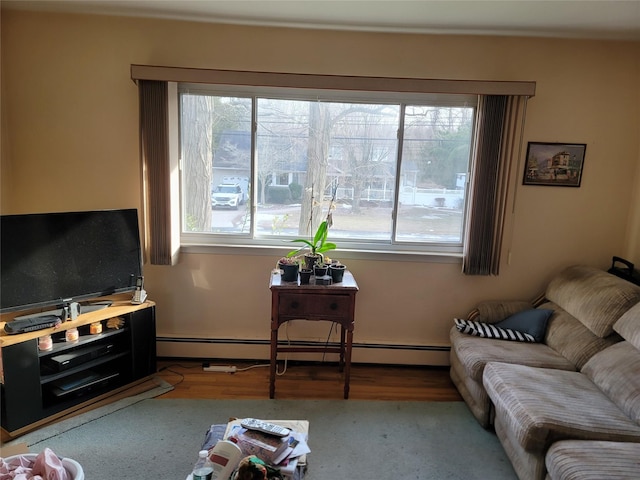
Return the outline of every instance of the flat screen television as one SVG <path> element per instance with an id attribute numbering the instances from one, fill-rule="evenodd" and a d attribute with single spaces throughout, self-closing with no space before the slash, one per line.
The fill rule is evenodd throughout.
<path id="1" fill-rule="evenodd" d="M 4 312 L 60 306 L 66 302 L 93 299 L 97 297 L 135 290 L 137 277 L 142 276 L 142 257 L 137 210 L 133 209 L 9 215 L 0 215 L 0 312 Z"/>

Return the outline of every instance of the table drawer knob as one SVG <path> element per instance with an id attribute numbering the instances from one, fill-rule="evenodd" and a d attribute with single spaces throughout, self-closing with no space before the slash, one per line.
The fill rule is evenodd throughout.
<path id="1" fill-rule="evenodd" d="M 297 301 L 293 301 L 291 304 L 291 308 L 295 309 L 299 307 L 299 303 Z"/>
<path id="2" fill-rule="evenodd" d="M 338 308 L 337 302 L 336 304 L 335 302 L 330 304 L 330 309 L 333 310 L 337 310 Z"/>

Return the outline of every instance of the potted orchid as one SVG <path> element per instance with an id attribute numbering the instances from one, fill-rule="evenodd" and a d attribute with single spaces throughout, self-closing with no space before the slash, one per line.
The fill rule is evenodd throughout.
<path id="1" fill-rule="evenodd" d="M 301 247 L 288 253 L 287 257 L 294 257 L 299 255 L 303 252 L 307 251 L 304 255 L 307 269 L 312 269 L 314 264 L 323 262 L 325 252 L 336 249 L 337 245 L 335 243 L 327 241 L 328 233 L 329 229 L 332 224 L 332 216 L 337 188 L 337 183 L 333 189 L 333 194 L 330 202 L 326 219 L 319 224 L 312 238 L 301 238 L 293 240 L 291 242 L 304 244 Z M 308 223 L 312 224 L 312 213 Z M 313 189 L 312 191 L 312 204 L 313 202 Z"/>
<path id="2" fill-rule="evenodd" d="M 329 228 L 328 221 L 324 220 L 319 226 L 312 240 L 302 238 L 293 240 L 291 241 L 304 244 L 304 245 L 298 249 L 290 252 L 286 257 L 294 257 L 307 249 L 309 250 L 305 255 L 306 264 L 307 268 L 312 268 L 313 264 L 320 262 L 322 262 L 324 253 L 337 248 L 337 244 L 327 241 L 328 230 Z"/>

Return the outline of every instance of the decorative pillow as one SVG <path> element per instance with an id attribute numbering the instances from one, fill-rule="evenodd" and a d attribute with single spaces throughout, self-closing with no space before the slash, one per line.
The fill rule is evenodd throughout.
<path id="1" fill-rule="evenodd" d="M 543 342 L 544 340 L 548 321 L 554 310 L 537 308 L 525 310 L 514 314 L 503 320 L 494 324 L 494 326 L 501 328 L 509 329 L 529 334 L 534 337 L 536 342 Z"/>
<path id="2" fill-rule="evenodd" d="M 536 342 L 535 338 L 530 334 L 517 331 L 507 328 L 498 327 L 494 324 L 491 324 L 455 318 L 454 320 L 456 327 L 460 332 L 480 337 L 523 342 Z"/>

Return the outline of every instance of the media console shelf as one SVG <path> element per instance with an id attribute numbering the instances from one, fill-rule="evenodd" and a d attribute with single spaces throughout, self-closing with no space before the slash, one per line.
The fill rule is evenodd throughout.
<path id="1" fill-rule="evenodd" d="M 63 322 L 60 326 L 22 334 L 9 335 L 4 332 L 4 323 L 11 318 L 5 314 L 0 322 L 0 386 L 1 422 L 3 437 L 13 438 L 52 420 L 98 402 L 148 378 L 156 372 L 155 303 L 148 301 L 139 305 L 132 305 L 130 295 L 120 295 L 101 299 L 114 301 L 109 307 L 79 315 L 75 320 Z M 52 349 L 40 350 L 37 339 L 51 335 L 53 342 Z M 66 341 L 66 331 L 77 327 L 79 335 L 77 341 Z"/>

